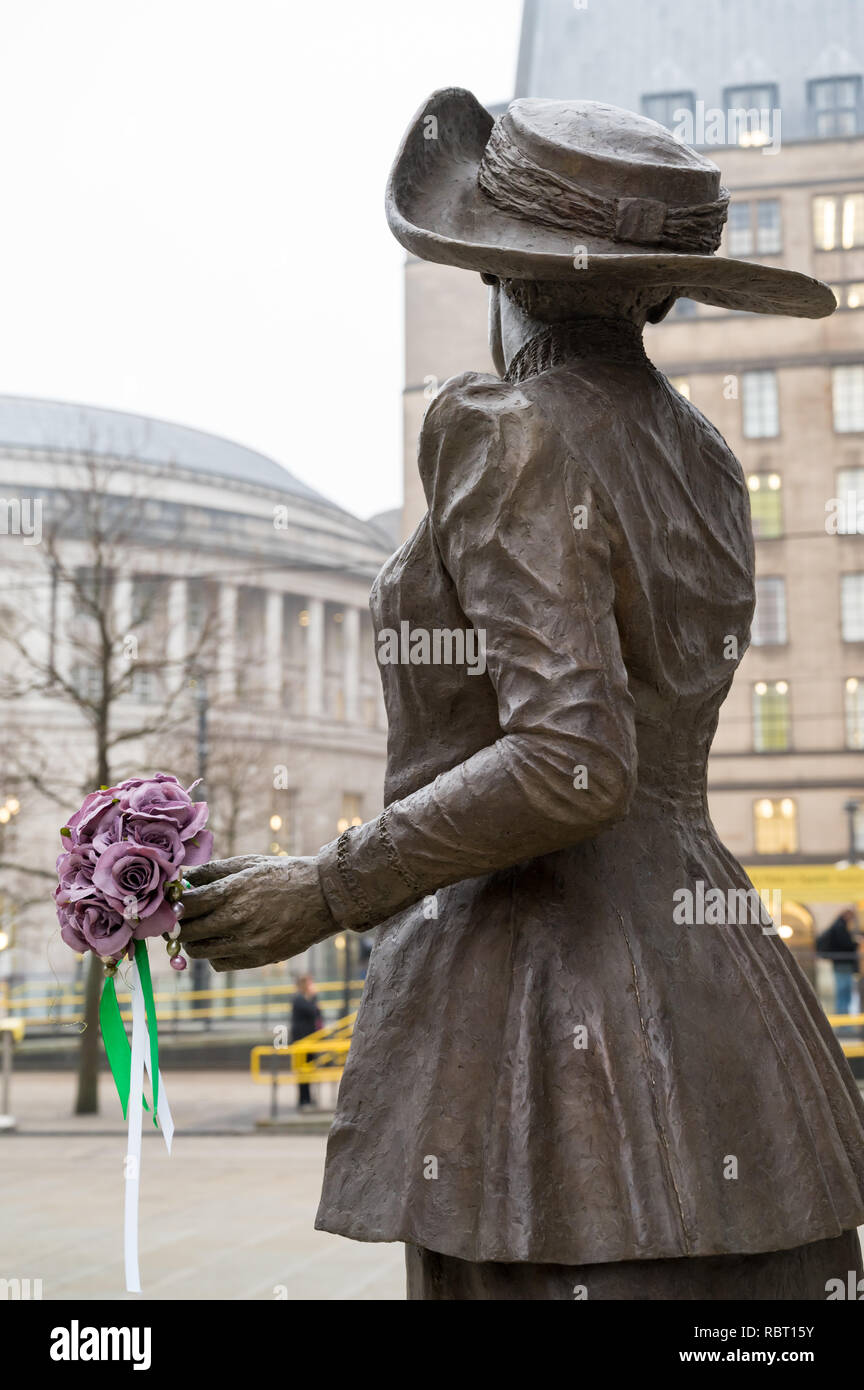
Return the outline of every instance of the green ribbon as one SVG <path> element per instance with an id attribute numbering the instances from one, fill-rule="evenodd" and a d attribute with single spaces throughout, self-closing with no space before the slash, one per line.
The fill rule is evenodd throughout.
<path id="1" fill-rule="evenodd" d="M 127 1117 L 131 1074 L 131 1047 L 121 1015 L 113 976 L 108 976 L 105 981 L 100 1002 L 99 1018 L 102 1035 L 110 1068 L 121 1104 L 123 1116 Z M 135 941 L 135 956 L 143 991 L 150 1047 L 153 1099 L 153 1124 L 158 1127 L 157 1111 L 158 1103 L 158 1035 L 155 1004 L 146 945 L 144 941 Z M 144 1108 L 150 1110 L 146 1100 L 142 1097 Z"/>
<path id="2" fill-rule="evenodd" d="M 127 1114 L 130 1085 L 131 1065 L 131 1048 L 121 1016 L 113 977 L 109 976 L 105 980 L 100 1002 L 99 1018 L 101 1031 L 110 1068 L 121 1104 L 124 1120 Z"/>
<path id="3" fill-rule="evenodd" d="M 146 943 L 142 940 L 137 940 L 135 944 L 135 958 L 143 990 L 150 1046 L 153 1105 L 153 1123 L 157 1126 L 159 1070 L 158 1053 L 158 1030 L 155 1005 Z"/>

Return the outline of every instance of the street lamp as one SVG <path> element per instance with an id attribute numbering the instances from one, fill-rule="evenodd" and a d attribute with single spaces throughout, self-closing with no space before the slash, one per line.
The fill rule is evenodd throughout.
<path id="1" fill-rule="evenodd" d="M 844 810 L 847 816 L 848 838 L 848 858 L 837 862 L 834 867 L 839 870 L 843 870 L 853 867 L 864 868 L 864 862 L 861 858 L 857 843 L 856 822 L 861 805 L 861 801 L 856 799 L 849 799 L 844 804 Z"/>
<path id="2" fill-rule="evenodd" d="M 195 789 L 196 800 L 202 801 L 206 799 L 206 781 L 209 749 L 208 740 L 208 727 L 209 705 L 205 671 L 199 664 L 193 664 L 189 670 L 189 683 L 194 690 L 196 710 L 197 762 L 197 773 L 198 785 Z M 193 992 L 200 992 L 206 987 L 208 974 L 208 964 L 205 959 L 199 958 L 192 961 L 191 983 Z M 192 999 L 193 1008 L 205 1009 L 207 1001 L 203 999 Z M 209 1030 L 210 1022 L 209 1015 L 205 1020 L 205 1025 Z"/>

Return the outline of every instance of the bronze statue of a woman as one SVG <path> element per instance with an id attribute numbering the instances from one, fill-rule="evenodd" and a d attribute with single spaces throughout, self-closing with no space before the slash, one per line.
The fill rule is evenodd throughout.
<path id="1" fill-rule="evenodd" d="M 406 1243 L 410 1299 L 825 1299 L 826 1280 L 862 1270 L 855 1226 L 864 1220 L 864 1106 L 818 1001 L 769 920 L 687 925 L 674 905 L 700 882 L 742 902 L 752 885 L 710 824 L 705 769 L 719 709 L 747 643 L 755 596 L 749 498 L 740 466 L 719 434 L 646 359 L 641 333 L 682 295 L 731 309 L 821 317 L 835 307 L 829 289 L 804 275 L 716 256 L 728 203 L 717 168 L 653 122 L 601 103 L 518 100 L 496 121 L 466 90 L 435 93 L 414 118 L 393 168 L 386 205 L 392 231 L 412 254 L 479 272 L 490 287 L 492 352 L 498 376 L 468 373 L 447 381 L 427 411 L 418 456 L 429 512 L 380 574 L 371 596 L 376 628 L 475 633 L 485 644 L 485 671 L 449 662 L 382 666 L 390 734 L 384 812 L 307 859 L 233 859 L 192 871 L 182 940 L 221 970 L 285 959 L 339 929 L 379 927 L 329 1144 L 318 1228 L 361 1240 Z"/>

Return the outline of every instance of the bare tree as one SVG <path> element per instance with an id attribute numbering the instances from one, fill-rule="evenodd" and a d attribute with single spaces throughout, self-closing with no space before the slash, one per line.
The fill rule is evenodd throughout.
<path id="1" fill-rule="evenodd" d="M 66 704 L 89 733 L 88 773 L 75 788 L 62 785 L 55 766 L 46 766 L 47 752 L 32 735 L 18 742 L 13 775 L 68 810 L 82 794 L 116 781 L 137 744 L 156 734 L 178 733 L 191 720 L 190 669 L 199 668 L 213 645 L 214 612 L 200 614 L 191 651 L 185 637 L 174 645 L 177 655 L 170 656 L 173 617 L 167 610 L 167 582 L 162 575 L 147 576 L 135 563 L 145 545 L 152 551 L 152 536 L 141 533 L 139 498 L 114 485 L 118 470 L 124 470 L 126 483 L 132 470 L 122 461 L 112 461 L 92 450 L 68 460 L 69 485 L 53 490 L 45 499 L 41 544 L 19 559 L 0 611 L 0 638 L 15 655 L 0 677 L 0 699 L 22 706 L 43 699 Z M 91 953 L 86 974 L 83 1030 L 80 1043 L 75 1114 L 98 1113 L 98 1012 L 102 978 L 101 960 Z M 160 544 L 169 548 L 179 541 L 179 525 L 174 534 L 160 534 Z M 45 875 L 38 866 L 17 866 L 24 874 Z"/>

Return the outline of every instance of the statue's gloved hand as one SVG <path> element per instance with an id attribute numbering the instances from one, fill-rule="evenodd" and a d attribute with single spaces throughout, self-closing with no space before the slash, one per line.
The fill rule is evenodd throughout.
<path id="1" fill-rule="evenodd" d="M 192 887 L 183 891 L 180 942 L 192 958 L 206 957 L 217 972 L 258 967 L 288 959 L 338 930 L 320 888 L 316 858 L 250 855 L 215 861 L 185 870 L 183 874 Z"/>

